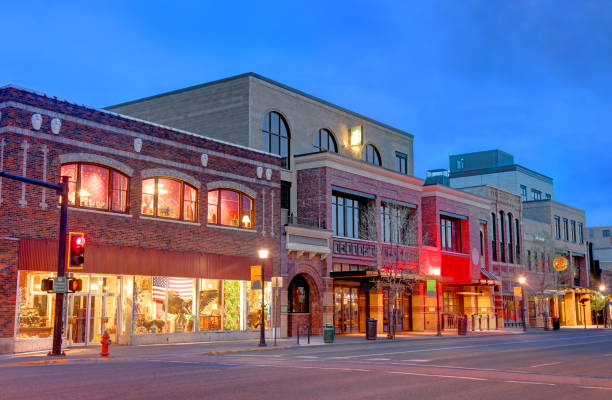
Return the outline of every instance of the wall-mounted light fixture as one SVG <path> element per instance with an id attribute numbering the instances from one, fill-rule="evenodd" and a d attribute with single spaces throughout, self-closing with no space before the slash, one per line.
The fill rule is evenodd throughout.
<path id="1" fill-rule="evenodd" d="M 363 141 L 362 126 L 360 125 L 356 125 L 358 126 L 353 126 L 350 131 L 350 145 L 353 146 L 357 146 L 362 145 Z"/>

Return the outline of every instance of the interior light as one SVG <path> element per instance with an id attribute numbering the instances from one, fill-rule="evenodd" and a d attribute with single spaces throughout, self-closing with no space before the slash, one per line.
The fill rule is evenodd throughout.
<path id="1" fill-rule="evenodd" d="M 259 258 L 263 259 L 267 259 L 269 254 L 269 250 L 267 249 L 260 249 L 258 252 Z"/>
<path id="2" fill-rule="evenodd" d="M 212 289 L 213 287 L 213 286 L 210 282 L 208 285 L 208 289 Z"/>
<path id="3" fill-rule="evenodd" d="M 91 283 L 91 290 L 93 291 L 97 291 L 98 289 L 98 285 L 95 283 Z"/>
<path id="4" fill-rule="evenodd" d="M 351 128 L 350 141 L 351 146 L 357 146 L 362 144 L 362 127 L 363 126 L 359 125 Z"/>
<path id="5" fill-rule="evenodd" d="M 248 215 L 244 215 L 242 219 L 242 221 L 243 225 L 248 227 L 249 225 L 250 227 L 250 219 Z"/>
<path id="6" fill-rule="evenodd" d="M 82 189 L 79 191 L 79 195 L 82 197 L 89 197 L 91 195 L 90 192 L 89 193 L 86 189 Z"/>

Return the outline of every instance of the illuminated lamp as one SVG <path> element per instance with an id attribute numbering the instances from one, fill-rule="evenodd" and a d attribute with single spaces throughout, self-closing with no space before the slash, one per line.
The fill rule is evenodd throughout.
<path id="1" fill-rule="evenodd" d="M 244 227 L 250 227 L 250 219 L 248 215 L 244 215 L 242 219 L 242 223 Z"/>

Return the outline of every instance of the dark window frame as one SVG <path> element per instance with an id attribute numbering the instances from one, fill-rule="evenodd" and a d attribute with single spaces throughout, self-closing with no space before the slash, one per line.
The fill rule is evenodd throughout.
<path id="1" fill-rule="evenodd" d="M 131 178 L 127 175 L 118 170 L 103 164 L 87 162 L 71 162 L 60 165 L 60 176 L 61 174 L 61 168 L 72 165 L 76 165 L 77 173 L 76 181 L 74 182 L 75 186 L 75 193 L 74 204 L 69 204 L 69 206 L 84 209 L 128 214 L 130 209 L 130 188 Z M 107 208 L 103 208 L 89 207 L 80 205 L 81 177 L 81 166 L 86 165 L 98 167 L 106 169 L 108 174 L 107 193 Z M 117 210 L 113 209 L 112 199 L 114 178 L 113 173 L 115 173 L 127 179 L 127 186 L 125 195 L 126 199 L 125 210 Z"/>
<path id="2" fill-rule="evenodd" d="M 282 162 L 281 167 L 285 169 L 289 169 L 290 161 L 290 143 L 291 135 L 288 123 L 287 122 L 283 115 L 276 111 L 271 111 L 266 113 L 262 122 L 261 133 L 263 150 L 275 154 L 282 156 Z M 274 131 L 273 122 L 273 117 L 278 116 L 278 123 L 277 132 Z M 283 139 L 286 139 L 286 155 L 283 155 Z M 279 151 L 274 150 L 272 145 L 276 142 Z M 267 141 L 263 139 L 267 137 Z M 283 132 L 283 126 L 285 135 Z"/>
<path id="3" fill-rule="evenodd" d="M 370 143 L 365 146 L 364 151 L 363 159 L 367 162 L 373 165 L 380 166 L 382 166 L 382 159 L 378 150 L 376 146 Z"/>
<path id="4" fill-rule="evenodd" d="M 460 253 L 462 252 L 461 231 L 461 221 L 462 220 L 445 216 L 440 216 L 440 246 L 442 251 L 446 251 Z M 450 236 L 450 240 L 448 240 L 448 236 Z"/>
<path id="5" fill-rule="evenodd" d="M 225 226 L 242 229 L 255 230 L 256 226 L 255 219 L 256 221 L 256 214 L 255 199 L 251 196 L 239 190 L 234 189 L 230 188 L 216 188 L 207 191 L 207 213 L 206 220 L 208 225 Z M 225 191 L 234 192 L 239 194 L 239 207 L 238 211 L 239 219 L 239 225 L 237 226 L 225 224 L 220 223 L 221 219 L 221 191 Z M 217 222 L 208 222 L 208 193 L 218 191 L 217 198 Z M 251 201 L 252 207 L 251 211 L 252 215 L 251 222 L 251 227 L 247 228 L 242 226 L 243 207 L 243 197 L 248 197 Z"/>
<path id="6" fill-rule="evenodd" d="M 147 217 L 161 218 L 171 220 L 177 220 L 196 223 L 199 221 L 199 190 L 191 184 L 183 180 L 174 177 L 166 176 L 156 176 L 152 177 L 143 178 L 141 182 L 141 200 L 140 215 Z M 179 218 L 167 217 L 158 215 L 158 183 L 159 179 L 165 179 L 175 181 L 181 183 L 180 188 L 180 209 Z M 142 186 L 146 180 L 149 180 L 154 179 L 153 209 L 154 211 L 153 215 L 142 213 L 142 197 L 144 193 L 142 190 Z M 194 220 L 185 219 L 184 216 L 185 199 L 184 194 L 186 185 L 195 190 L 196 196 L 195 201 Z"/>
<path id="7" fill-rule="evenodd" d="M 321 128 L 315 135 L 313 145 L 315 151 L 328 151 L 338 153 L 338 149 L 337 142 L 333 133 L 329 129 L 325 128 Z M 323 146 L 322 134 L 326 136 L 327 147 Z M 330 144 L 333 145 L 333 149 L 331 148 Z"/>
<path id="8" fill-rule="evenodd" d="M 366 234 L 361 228 L 361 222 L 362 214 L 365 210 L 367 206 L 367 201 L 358 197 L 336 192 L 332 192 L 332 231 L 334 236 L 345 237 L 355 239 L 369 240 Z M 350 222 L 347 221 L 350 216 Z"/>
<path id="9" fill-rule="evenodd" d="M 555 237 L 558 241 L 559 240 L 561 239 L 561 220 L 559 216 L 554 216 L 555 226 Z"/>
<path id="10" fill-rule="evenodd" d="M 407 167 L 408 159 L 408 155 L 404 153 L 396 151 L 395 153 L 396 159 L 396 171 L 403 174 L 408 174 Z"/>

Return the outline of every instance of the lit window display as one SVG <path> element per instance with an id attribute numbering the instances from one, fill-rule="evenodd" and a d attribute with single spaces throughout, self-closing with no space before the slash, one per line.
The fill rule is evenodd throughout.
<path id="1" fill-rule="evenodd" d="M 223 325 L 223 330 L 242 330 L 244 318 L 243 312 L 244 296 L 244 286 L 241 281 L 223 281 L 223 308 L 224 312 Z"/>
<path id="2" fill-rule="evenodd" d="M 214 190 L 208 192 L 208 223 L 229 226 L 239 227 L 249 229 L 254 229 L 253 212 L 253 199 L 243 193 L 231 190 Z"/>
<path id="3" fill-rule="evenodd" d="M 167 281 L 165 277 L 140 276 L 136 276 L 134 282 L 134 334 L 161 333 L 166 333 L 166 317 L 165 308 L 166 290 Z"/>
<path id="4" fill-rule="evenodd" d="M 199 311 L 198 315 L 199 331 L 211 331 L 220 330 L 222 327 L 222 317 L 221 313 L 222 309 L 222 280 L 216 280 L 200 279 L 199 300 Z"/>
<path id="5" fill-rule="evenodd" d="M 54 323 L 55 295 L 46 293 L 41 291 L 41 279 L 50 278 L 54 275 L 50 273 L 41 273 L 25 271 L 19 271 L 19 280 L 17 296 L 17 338 L 44 338 L 52 336 Z"/>
<path id="6" fill-rule="evenodd" d="M 181 219 L 189 221 L 197 221 L 197 190 L 193 187 L 184 182 L 168 178 L 161 178 L 157 177 L 148 179 L 142 180 L 142 196 L 141 213 L 144 215 L 150 215 L 164 218 Z"/>
<path id="7" fill-rule="evenodd" d="M 250 282 L 247 282 L 248 324 L 247 329 L 260 329 L 261 315 L 261 298 L 262 292 L 260 287 L 254 288 L 251 287 Z M 270 326 L 270 315 L 271 293 L 271 286 L 270 282 L 266 282 L 264 286 L 264 310 L 265 326 L 269 328 Z"/>
<path id="8" fill-rule="evenodd" d="M 90 208 L 123 212 L 127 212 L 127 206 L 128 188 L 129 182 L 126 176 L 112 169 L 102 166 L 90 164 L 73 163 L 62 165 L 60 172 L 60 176 L 69 176 L 69 187 L 68 200 L 70 205 L 86 208 Z"/>
<path id="9" fill-rule="evenodd" d="M 169 333 L 182 332 L 193 332 L 195 329 L 195 292 L 194 279 L 190 278 L 167 278 L 167 321 Z"/>

